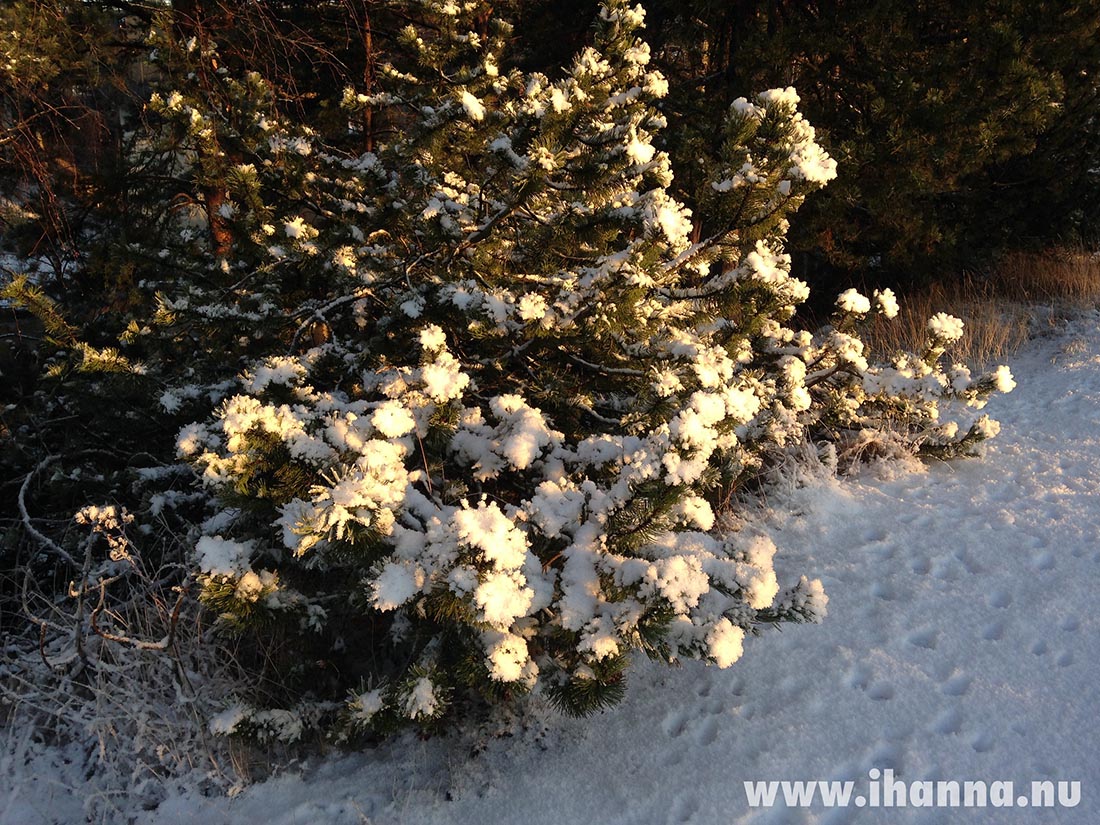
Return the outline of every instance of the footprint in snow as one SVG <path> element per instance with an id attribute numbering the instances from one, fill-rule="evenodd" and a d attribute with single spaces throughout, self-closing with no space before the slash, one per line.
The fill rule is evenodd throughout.
<path id="1" fill-rule="evenodd" d="M 1073 616 L 1071 615 L 1064 618 L 1059 625 L 1063 631 L 1072 632 L 1076 632 L 1080 626 L 1080 621 L 1077 616 Z"/>
<path id="2" fill-rule="evenodd" d="M 866 543 L 871 543 L 883 541 L 888 538 L 888 533 L 882 528 L 872 528 L 865 533 L 862 540 Z"/>
<path id="3" fill-rule="evenodd" d="M 1045 551 L 1038 554 L 1033 558 L 1032 563 L 1033 568 L 1038 571 L 1046 571 L 1055 568 L 1055 559 L 1053 554 L 1048 551 Z"/>
<path id="4" fill-rule="evenodd" d="M 938 638 L 938 631 L 932 628 L 924 628 L 913 631 L 909 634 L 906 639 L 909 644 L 913 646 L 929 650 L 935 650 Z"/>
<path id="5" fill-rule="evenodd" d="M 852 825 L 855 821 L 855 811 L 859 809 L 844 807 L 836 807 L 828 811 L 820 821 L 821 825 Z"/>
<path id="6" fill-rule="evenodd" d="M 662 728 L 667 736 L 677 740 L 692 728 L 692 737 L 698 745 L 704 746 L 712 744 L 719 736 L 721 718 L 726 709 L 724 703 L 717 699 L 709 699 L 701 706 L 695 714 L 682 710 L 673 711 L 667 714 L 662 723 Z M 701 717 L 697 722 L 695 717 Z"/>
<path id="7" fill-rule="evenodd" d="M 872 681 L 872 673 L 865 665 L 857 664 L 849 671 L 846 680 L 849 687 L 862 690 L 873 700 L 880 701 L 892 699 L 895 693 L 894 689 L 889 683 L 881 681 Z"/>
<path id="8" fill-rule="evenodd" d="M 972 682 L 972 678 L 963 674 L 951 677 L 942 684 L 941 689 L 945 695 L 958 697 L 966 694 Z"/>
<path id="9" fill-rule="evenodd" d="M 895 599 L 896 595 L 892 587 L 885 583 L 877 582 L 870 587 L 871 596 L 886 601 L 891 601 Z"/>
<path id="10" fill-rule="evenodd" d="M 986 625 L 982 632 L 982 639 L 989 641 L 997 641 L 1002 640 L 1006 626 L 1004 621 L 996 620 Z"/>
<path id="11" fill-rule="evenodd" d="M 662 723 L 662 727 L 666 735 L 672 738 L 677 738 L 682 735 L 687 725 L 688 717 L 684 711 L 677 710 L 671 712 L 666 715 Z"/>
<path id="12" fill-rule="evenodd" d="M 994 745 L 994 737 L 988 731 L 981 731 L 971 739 L 971 745 L 972 749 L 979 753 L 985 753 L 993 749 Z"/>
<path id="13" fill-rule="evenodd" d="M 892 685 L 884 682 L 874 682 L 867 689 L 867 694 L 872 700 L 883 701 L 892 699 L 895 695 L 895 691 Z"/>
<path id="14" fill-rule="evenodd" d="M 872 557 L 877 561 L 885 562 L 894 558 L 896 549 L 894 545 L 890 544 L 881 544 L 881 545 L 871 548 L 869 552 Z"/>
<path id="15" fill-rule="evenodd" d="M 949 708 L 938 715 L 932 724 L 932 730 L 937 733 L 944 735 L 948 735 L 955 734 L 961 731 L 963 722 L 963 714 L 956 708 Z"/>
<path id="16" fill-rule="evenodd" d="M 857 664 L 849 672 L 846 680 L 849 687 L 861 689 L 866 689 L 870 682 L 871 672 L 865 665 Z"/>
<path id="17" fill-rule="evenodd" d="M 932 576 L 943 581 L 954 581 L 959 577 L 956 569 L 949 559 L 941 559 L 936 560 L 931 572 Z"/>
<path id="18" fill-rule="evenodd" d="M 903 766 L 903 750 L 898 746 L 892 743 L 883 743 L 874 750 L 866 762 L 866 770 L 873 768 L 879 768 L 880 770 L 891 769 L 897 774 L 901 773 Z"/>
<path id="19" fill-rule="evenodd" d="M 682 796 L 680 796 L 675 801 L 670 812 L 670 817 L 669 822 L 678 824 L 690 822 L 699 809 L 699 805 L 696 800 Z"/>
<path id="20" fill-rule="evenodd" d="M 718 737 L 719 729 L 718 718 L 711 717 L 703 721 L 696 734 L 696 741 L 699 746 L 708 746 L 714 743 Z"/>
<path id="21" fill-rule="evenodd" d="M 954 552 L 954 556 L 962 565 L 966 572 L 972 575 L 980 574 L 985 571 L 978 563 L 971 559 L 964 548 L 960 548 Z"/>
<path id="22" fill-rule="evenodd" d="M 991 591 L 988 597 L 988 602 L 991 607 L 1000 608 L 1006 608 L 1012 604 L 1013 599 L 1010 593 L 1001 589 L 996 589 Z"/>

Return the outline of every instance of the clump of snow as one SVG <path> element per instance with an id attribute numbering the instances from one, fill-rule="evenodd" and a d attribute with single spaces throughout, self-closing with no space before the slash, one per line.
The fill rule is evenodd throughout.
<path id="1" fill-rule="evenodd" d="M 838 308 L 843 312 L 859 315 L 867 314 L 871 308 L 871 303 L 869 299 L 861 294 L 856 289 L 848 289 L 839 295 L 836 303 Z"/>
<path id="2" fill-rule="evenodd" d="M 419 337 L 420 343 L 424 350 L 431 352 L 442 350 L 445 346 L 446 342 L 446 338 L 444 332 L 439 326 L 433 324 L 427 326 L 420 332 Z"/>
<path id="3" fill-rule="evenodd" d="M 463 90 L 460 99 L 461 104 L 467 115 L 472 121 L 479 122 L 484 119 L 486 112 L 483 102 L 467 90 Z"/>
<path id="4" fill-rule="evenodd" d="M 303 238 L 306 233 L 306 225 L 304 220 L 300 217 L 296 217 L 291 220 L 284 223 L 284 231 L 287 237 L 294 239 Z"/>
<path id="5" fill-rule="evenodd" d="M 408 564 L 387 563 L 372 583 L 374 605 L 381 611 L 393 610 L 404 604 L 419 592 L 424 576 L 414 567 Z"/>
<path id="6" fill-rule="evenodd" d="M 879 312 L 885 317 L 889 319 L 895 318 L 899 312 L 899 305 L 893 291 L 887 288 L 882 290 L 875 290 L 873 294 L 875 304 Z"/>
<path id="7" fill-rule="evenodd" d="M 1002 365 L 997 367 L 993 374 L 993 382 L 997 392 L 1004 393 L 1009 393 L 1017 386 L 1009 367 L 1005 365 Z"/>
<path id="8" fill-rule="evenodd" d="M 928 321 L 927 328 L 933 338 L 947 344 L 956 342 L 962 337 L 964 328 L 963 320 L 940 311 Z"/>
<path id="9" fill-rule="evenodd" d="M 398 438 L 415 430 L 416 422 L 412 414 L 399 400 L 389 400 L 381 404 L 374 412 L 371 417 L 371 423 L 382 435 L 388 438 Z"/>
<path id="10" fill-rule="evenodd" d="M 415 683 L 406 698 L 404 707 L 405 715 L 412 719 L 428 718 L 434 715 L 439 708 L 439 701 L 432 683 L 428 677 L 421 677 Z"/>
<path id="11" fill-rule="evenodd" d="M 708 652 L 719 668 L 727 668 L 740 659 L 743 653 L 744 630 L 739 627 L 735 626 L 727 619 L 723 619 L 715 625 L 707 636 Z"/>
<path id="12" fill-rule="evenodd" d="M 217 536 L 201 536 L 196 544 L 195 551 L 200 569 L 204 574 L 215 575 L 236 576 L 248 569 L 253 548 L 251 543 L 234 541 Z"/>

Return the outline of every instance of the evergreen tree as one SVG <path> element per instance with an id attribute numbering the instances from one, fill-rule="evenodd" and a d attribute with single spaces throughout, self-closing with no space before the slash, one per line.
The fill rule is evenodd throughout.
<path id="1" fill-rule="evenodd" d="M 230 118 L 211 119 L 187 93 L 158 98 L 153 107 L 194 135 L 197 160 L 207 133 L 231 122 L 252 163 L 234 168 L 228 211 L 242 240 L 221 266 L 226 280 L 248 286 L 163 299 L 173 324 L 185 316 L 234 325 L 255 316 L 257 344 L 279 353 L 250 363 L 238 389 L 190 385 L 167 391 L 164 404 L 224 395 L 213 418 L 184 427 L 178 442 L 217 507 L 195 546 L 203 598 L 229 624 L 270 650 L 288 701 L 311 700 L 289 715 L 247 703 L 218 722 L 224 729 L 295 736 L 303 719 L 358 683 L 346 717 L 353 727 L 387 728 L 408 720 L 429 728 L 472 697 L 500 698 L 540 687 L 569 712 L 588 713 L 620 698 L 630 657 L 636 650 L 667 662 L 689 656 L 728 667 L 741 655 L 743 638 L 767 623 L 820 618 L 826 601 L 818 583 L 803 580 L 782 595 L 770 562 L 776 548 L 761 538 L 712 535 L 719 500 L 754 477 L 773 455 L 809 436 L 836 438 L 889 425 L 903 440 L 946 454 L 969 449 L 993 430 L 984 419 L 959 436 L 936 420 L 938 400 L 954 396 L 978 406 L 991 390 L 1011 388 L 1006 371 L 973 382 L 965 369 L 942 370 L 943 345 L 962 328 L 947 315 L 933 320 L 928 351 L 879 368 L 868 365 L 856 333 L 872 302 L 853 292 L 842 296 L 834 324 L 814 336 L 786 325 L 807 293 L 782 250 L 788 215 L 836 172 L 788 88 L 733 102 L 723 126 L 721 149 L 701 170 L 707 181 L 697 219 L 670 194 L 673 168 L 652 140 L 666 125 L 654 105 L 668 90 L 638 33 L 643 11 L 615 1 L 602 9 L 593 39 L 558 79 L 503 68 L 510 26 L 453 3 L 430 4 L 433 26 L 402 33 L 410 61 L 382 66 L 379 92 L 345 92 L 345 108 L 382 107 L 404 130 L 374 152 L 345 157 L 264 114 L 263 82 L 257 77 Z M 875 296 L 879 312 L 897 311 L 890 292 Z"/>

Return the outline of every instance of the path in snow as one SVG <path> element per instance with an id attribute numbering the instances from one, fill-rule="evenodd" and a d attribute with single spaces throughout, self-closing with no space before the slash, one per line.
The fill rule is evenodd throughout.
<path id="1" fill-rule="evenodd" d="M 675 671 L 647 664 L 635 674 L 627 700 L 615 710 L 585 721 L 536 712 L 513 737 L 490 739 L 484 751 L 471 759 L 468 740 L 399 740 L 368 753 L 329 759 L 301 776 L 287 776 L 250 788 L 233 801 L 173 797 L 147 821 L 212 824 L 244 822 L 293 823 L 754 823 L 1094 823 L 1100 809 L 1100 706 L 1100 622 L 1094 609 L 1100 567 L 1100 320 L 1092 316 L 1079 333 L 1039 342 L 1012 364 L 1020 387 L 990 406 L 1004 428 L 983 461 L 958 461 L 888 478 L 824 483 L 791 492 L 772 519 L 781 576 L 821 575 L 831 600 L 825 625 L 789 628 L 746 643 L 745 658 L 725 672 L 693 663 Z M 1012 780 L 1020 787 L 1044 778 L 1082 781 L 1080 807 L 1048 811 L 917 809 L 749 809 L 742 780 L 853 779 L 862 793 L 870 768 L 893 769 L 901 779 Z"/>

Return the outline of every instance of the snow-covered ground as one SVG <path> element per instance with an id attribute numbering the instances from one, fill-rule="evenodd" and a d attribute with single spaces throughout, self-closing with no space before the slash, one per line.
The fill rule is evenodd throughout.
<path id="1" fill-rule="evenodd" d="M 636 671 L 627 699 L 614 710 L 586 720 L 564 719 L 541 707 L 495 732 L 423 741 L 410 735 L 368 752 L 327 758 L 248 788 L 232 799 L 175 794 L 139 821 L 205 825 L 262 822 L 278 825 L 357 823 L 909 823 L 1096 823 L 1100 814 L 1100 618 L 1095 608 L 1100 584 L 1100 314 L 1076 321 L 1069 332 L 1039 340 L 1012 362 L 1019 389 L 989 406 L 1004 428 L 982 460 L 894 468 L 842 481 L 826 479 L 775 495 L 768 527 L 780 549 L 779 572 L 819 575 L 831 599 L 825 625 L 791 627 L 746 643 L 745 658 L 726 671 L 691 663 L 675 671 L 647 664 Z M 855 780 L 855 794 L 867 793 L 870 769 L 891 770 L 902 780 L 1011 781 L 1026 792 L 1033 780 L 1079 780 L 1082 800 L 1076 808 L 1037 810 L 922 808 L 750 808 L 743 785 L 746 780 Z M 77 809 L 65 788 L 46 770 L 21 782 L 13 799 L 0 787 L 0 820 L 7 825 L 70 821 Z"/>

